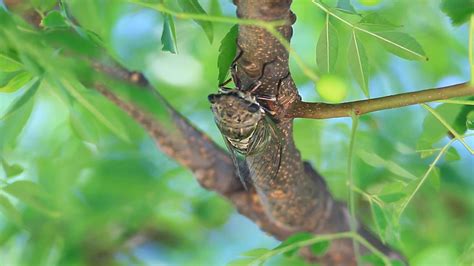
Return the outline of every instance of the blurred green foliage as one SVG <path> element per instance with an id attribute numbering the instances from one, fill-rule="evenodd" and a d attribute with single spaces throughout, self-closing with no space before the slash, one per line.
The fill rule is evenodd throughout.
<path id="1" fill-rule="evenodd" d="M 228 73 L 223 71 L 233 55 L 228 46 L 235 33 L 231 32 L 221 46 L 221 41 L 233 25 L 209 22 L 184 20 L 124 1 L 66 0 L 61 2 L 45 0 L 26 2 L 0 11 L 0 256 L 5 265 L 78 265 L 121 264 L 221 265 L 236 258 L 245 250 L 255 248 L 272 248 L 278 245 L 247 220 L 234 213 L 231 205 L 213 193 L 200 188 L 190 173 L 162 154 L 148 135 L 127 115 L 91 88 L 96 80 L 108 85 L 120 96 L 144 108 L 165 124 L 168 118 L 162 108 L 150 96 L 102 75 L 91 68 L 90 60 L 116 61 L 130 69 L 144 72 L 158 90 L 174 107 L 217 141 L 221 143 L 205 95 L 216 91 L 216 80 L 222 81 Z M 354 175 L 356 179 L 357 215 L 383 240 L 403 252 L 412 265 L 469 265 L 473 263 L 474 223 L 474 157 L 456 141 L 429 174 L 419 190 L 415 189 L 442 147 L 450 141 L 445 127 L 421 107 L 415 106 L 361 116 L 355 144 Z M 365 48 L 367 62 L 359 76 L 350 73 L 347 60 L 353 56 L 349 44 L 354 35 L 346 26 L 330 18 L 310 1 L 293 1 L 292 9 L 298 17 L 291 44 L 307 66 L 346 81 L 348 101 L 363 98 L 362 86 L 373 97 L 463 82 L 469 77 L 467 24 L 453 27 L 437 1 L 382 1 L 374 6 L 352 1 L 324 1 L 330 7 L 340 7 L 339 14 L 351 21 L 360 19 L 359 14 L 365 15 L 365 23 L 397 29 L 407 35 L 385 35 L 389 40 L 402 38 L 419 52 L 418 43 L 430 61 L 406 61 L 384 50 L 384 44 L 361 35 L 356 38 Z M 296 119 L 295 124 L 295 139 L 304 159 L 309 160 L 324 176 L 335 197 L 346 201 L 348 192 L 346 167 L 350 134 L 350 119 L 318 121 Z M 472 146 L 473 107 L 466 105 L 444 103 L 435 105 L 435 110 Z M 172 10 L 234 17 L 235 7 L 228 1 L 168 1 L 145 1 L 163 4 Z M 320 101 L 312 82 L 292 60 L 292 74 L 305 101 Z M 326 44 L 336 39 L 339 55 L 333 59 L 334 50 L 324 53 L 324 40 L 318 37 L 325 27 L 338 35 L 326 39 Z M 279 256 L 270 260 L 273 265 L 305 264 L 300 259 Z M 447 1 L 443 1 L 443 10 L 450 14 L 459 9 Z M 460 23 L 465 20 L 463 15 L 453 14 L 450 19 Z M 312 249 L 322 254 L 326 248 L 324 243 Z M 38 22 L 38 28 L 25 21 L 24 16 Z M 326 66 L 315 56 L 331 61 Z M 362 84 L 356 77 L 369 77 Z M 260 249 L 253 257 L 269 251 Z M 408 202 L 403 213 L 399 207 Z"/>

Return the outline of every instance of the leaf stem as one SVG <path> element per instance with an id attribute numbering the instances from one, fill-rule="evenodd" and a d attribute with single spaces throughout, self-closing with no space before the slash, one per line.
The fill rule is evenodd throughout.
<path id="1" fill-rule="evenodd" d="M 429 111 L 434 117 L 438 119 L 438 121 L 446 127 L 455 137 L 455 139 L 458 139 L 465 147 L 470 153 L 474 155 L 474 150 L 467 144 L 459 133 L 454 129 L 452 127 L 445 119 L 432 108 L 429 106 L 425 104 L 422 104 L 422 107 Z"/>
<path id="2" fill-rule="evenodd" d="M 452 139 L 442 148 L 436 157 L 430 165 L 428 169 L 418 183 L 415 189 L 414 190 L 410 195 L 403 203 L 398 211 L 398 217 L 400 218 L 401 215 L 404 211 L 409 203 L 410 202 L 421 187 L 429 175 L 443 155 L 456 139 Z"/>
<path id="3" fill-rule="evenodd" d="M 435 166 L 444 154 L 452 144 L 456 141 L 462 141 L 462 139 L 457 137 L 448 142 L 445 146 L 442 147 L 440 151 L 436 157 L 430 165 L 430 166 L 423 176 L 420 180 L 415 189 L 410 195 L 403 203 L 400 208 L 398 212 L 398 217 L 400 217 L 403 212 L 406 208 L 409 203 L 417 192 L 426 179 L 434 168 Z M 468 134 L 464 136 L 467 137 L 474 136 L 474 134 Z"/>
<path id="4" fill-rule="evenodd" d="M 470 83 L 473 87 L 474 85 L 474 14 L 470 16 L 469 30 L 469 34 L 468 49 L 468 53 L 470 66 L 471 76 Z"/>
<path id="5" fill-rule="evenodd" d="M 355 197 L 353 189 L 351 188 L 355 186 L 354 178 L 352 170 L 353 159 L 354 149 L 355 142 L 359 119 L 358 116 L 353 113 L 351 117 L 352 117 L 352 127 L 349 147 L 347 167 L 349 187 L 349 197 L 350 219 L 350 228 L 352 232 L 357 233 L 356 209 L 355 202 Z M 353 243 L 355 258 L 356 256 L 357 265 L 361 265 L 360 260 L 360 252 L 358 243 L 353 238 Z"/>
<path id="6" fill-rule="evenodd" d="M 280 254 L 307 246 L 321 242 L 326 241 L 339 239 L 350 238 L 361 244 L 367 248 L 371 252 L 377 256 L 383 261 L 385 265 L 392 265 L 388 257 L 384 254 L 362 237 L 356 233 L 352 232 L 340 232 L 342 233 L 328 234 L 315 236 L 315 237 L 310 239 L 298 242 L 279 248 L 274 249 L 256 258 L 254 262 L 256 264 L 265 262 L 267 260 L 272 257 Z"/>

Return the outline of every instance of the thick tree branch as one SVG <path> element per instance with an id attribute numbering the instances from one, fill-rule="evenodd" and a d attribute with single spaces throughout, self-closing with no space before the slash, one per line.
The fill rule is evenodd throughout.
<path id="1" fill-rule="evenodd" d="M 447 99 L 457 97 L 474 95 L 474 88 L 468 83 L 462 83 L 444 87 L 431 89 L 388 96 L 377 98 L 337 104 L 317 103 L 312 103 L 300 101 L 294 102 L 290 109 L 286 114 L 287 117 L 296 118 L 303 118 L 324 119 L 342 117 L 349 117 L 353 114 L 360 115 L 377 111 L 402 107 L 417 104 Z"/>
<path id="2" fill-rule="evenodd" d="M 264 170 L 254 172 L 251 177 L 265 212 L 269 218 L 281 228 L 285 228 L 294 231 L 308 231 L 317 234 L 323 234 L 349 231 L 349 216 L 345 205 L 334 200 L 330 194 L 321 176 L 314 171 L 310 165 L 304 165 L 299 152 L 295 147 L 292 134 L 293 118 L 286 115 L 294 103 L 301 101 L 289 71 L 288 64 L 288 51 L 282 43 L 264 28 L 254 26 L 240 25 L 238 39 L 239 57 L 236 63 L 235 75 L 241 88 L 245 91 L 258 81 L 262 84 L 254 94 L 275 96 L 277 102 L 270 102 L 267 107 L 276 113 L 277 126 L 283 135 L 283 146 L 281 150 L 281 165 L 276 176 L 270 177 L 265 173 L 271 170 L 266 168 L 274 158 L 274 154 L 279 152 L 277 142 L 269 146 L 264 153 L 247 156 L 247 163 L 251 168 Z M 291 0 L 236 0 L 238 18 L 270 21 L 275 20 L 285 20 L 288 24 L 275 28 L 289 43 L 292 33 L 292 25 L 296 19 L 295 15 L 290 11 Z M 337 240 L 332 242 L 330 250 L 319 261 L 326 265 L 352 265 L 356 263 L 351 240 Z M 392 251 L 361 227 L 359 233 L 386 254 L 392 257 L 400 257 L 397 253 Z"/>

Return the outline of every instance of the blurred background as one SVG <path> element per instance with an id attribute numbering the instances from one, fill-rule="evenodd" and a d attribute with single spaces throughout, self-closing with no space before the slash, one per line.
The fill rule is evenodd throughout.
<path id="1" fill-rule="evenodd" d="M 214 41 L 210 42 L 198 24 L 190 20 L 175 20 L 178 54 L 162 51 L 163 14 L 124 1 L 72 0 L 65 2 L 75 25 L 48 26 L 32 29 L 13 13 L 3 13 L 0 25 L 0 54 L 14 58 L 34 79 L 38 72 L 45 75 L 34 94 L 27 83 L 14 91 L 0 91 L 0 218 L 0 265 L 223 265 L 251 248 L 274 248 L 279 242 L 262 232 L 248 219 L 236 213 L 231 204 L 214 193 L 201 188 L 189 171 L 164 155 L 139 125 L 98 93 L 86 89 L 77 81 L 94 71 L 83 64 L 83 54 L 102 57 L 95 44 L 100 41 L 109 55 L 131 70 L 143 71 L 163 96 L 183 115 L 223 146 L 207 102 L 207 95 L 217 91 L 217 60 L 220 41 L 233 25 L 213 23 Z M 368 114 L 362 117 L 357 135 L 354 168 L 357 187 L 371 195 L 393 195 L 383 205 L 382 221 L 374 222 L 373 202 L 358 195 L 356 215 L 385 241 L 403 252 L 413 265 L 472 265 L 474 249 L 474 157 L 458 142 L 454 143 L 400 216 L 395 208 L 411 194 L 410 185 L 419 181 L 439 151 L 449 140 L 442 126 L 420 105 Z M 377 12 L 419 41 L 430 60 L 425 62 L 405 60 L 386 52 L 376 41 L 364 40 L 370 64 L 370 96 L 374 97 L 449 85 L 469 80 L 470 70 L 468 59 L 468 25 L 452 26 L 450 19 L 440 9 L 441 2 L 428 0 L 372 1 L 353 0 L 352 3 L 359 12 Z M 336 199 L 347 200 L 347 166 L 351 119 L 336 119 L 321 121 L 295 119 L 295 139 L 304 159 L 309 161 L 323 175 Z M 311 69 L 317 70 L 315 57 L 316 43 L 325 19 L 325 14 L 308 0 L 293 1 L 292 10 L 297 15 L 292 42 L 293 47 Z M 347 65 L 347 46 L 341 46 L 334 78 L 342 88 L 343 96 L 338 101 L 358 100 L 365 97 L 350 74 Z M 315 85 L 292 60 L 291 73 L 305 101 L 327 101 L 319 96 Z M 466 123 L 466 115 L 474 109 L 460 105 L 433 103 L 450 123 Z M 229 1 L 201 0 L 200 4 L 211 15 L 235 16 L 235 6 Z M 41 18 L 57 7 L 56 1 L 33 0 L 17 5 L 17 10 L 35 8 Z M 334 23 L 341 42 L 348 42 L 350 32 L 342 24 Z M 290 265 L 288 258 L 274 258 L 270 265 Z M 3 71 L 0 77 L 1 87 L 11 79 L 11 72 Z M 181 10 L 173 1 L 167 1 L 172 9 Z M 473 138 L 465 137 L 467 143 L 474 147 Z M 334 6 L 336 1 L 324 1 Z"/>

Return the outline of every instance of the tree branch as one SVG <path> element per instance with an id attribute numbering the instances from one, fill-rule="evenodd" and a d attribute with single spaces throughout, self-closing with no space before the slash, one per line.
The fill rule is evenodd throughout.
<path id="1" fill-rule="evenodd" d="M 414 92 L 405 93 L 377 98 L 337 104 L 317 103 L 312 103 L 300 101 L 295 101 L 286 114 L 287 117 L 296 118 L 301 118 L 324 119 L 342 117 L 350 117 L 352 113 L 359 115 L 377 111 L 402 107 L 417 104 L 447 99 L 457 97 L 474 95 L 474 87 L 467 82 L 439 88 L 430 89 Z"/>

